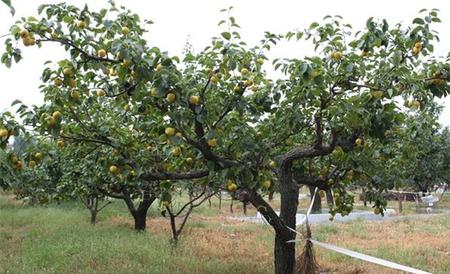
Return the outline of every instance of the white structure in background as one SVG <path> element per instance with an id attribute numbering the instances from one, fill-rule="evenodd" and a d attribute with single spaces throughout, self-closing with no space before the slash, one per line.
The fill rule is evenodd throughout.
<path id="1" fill-rule="evenodd" d="M 439 198 L 430 194 L 430 195 L 422 197 L 420 197 L 421 202 L 428 205 L 425 210 L 427 214 L 428 213 L 429 214 L 433 212 L 433 207 L 436 207 L 436 205 L 439 200 Z"/>

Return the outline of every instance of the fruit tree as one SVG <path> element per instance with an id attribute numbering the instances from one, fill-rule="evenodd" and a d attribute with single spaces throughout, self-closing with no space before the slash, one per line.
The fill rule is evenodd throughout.
<path id="1" fill-rule="evenodd" d="M 213 37 L 209 46 L 197 53 L 188 48 L 182 57 L 172 56 L 147 42 L 143 37 L 147 21 L 141 21 L 137 15 L 111 2 L 111 6 L 96 12 L 65 4 L 42 5 L 39 9 L 40 18 L 24 18 L 11 27 L 12 37 L 6 40 L 6 50 L 1 61 L 7 65 L 20 60 L 22 45 L 45 47 L 49 43 L 59 44 L 67 53 L 67 58 L 54 63 L 47 63 L 42 74 L 43 83 L 40 88 L 46 104 L 35 108 L 24 122 L 44 136 L 51 136 L 59 142 L 73 146 L 101 146 L 97 153 L 96 172 L 109 171 L 110 177 L 117 182 L 110 190 L 121 195 L 129 195 L 134 188 L 150 201 L 167 194 L 161 186 L 170 185 L 175 181 L 188 185 L 199 183 L 205 179 L 218 189 L 224 187 L 241 201 L 253 204 L 275 229 L 275 273 L 292 273 L 295 261 L 295 243 L 291 242 L 297 236 L 290 229 L 295 228 L 298 203 L 299 185 L 306 185 L 334 193 L 335 205 L 331 209 L 332 214 L 349 214 L 354 199 L 347 189 L 353 179 L 350 163 L 362 155 L 369 140 L 382 142 L 388 130 L 403 122 L 403 113 L 397 99 L 410 100 L 412 107 L 424 112 L 434 96 L 447 96 L 450 67 L 445 61 L 432 57 L 433 45 L 438 39 L 432 28 L 433 22 L 439 22 L 436 11 L 425 11 L 423 18 L 417 18 L 408 26 L 397 24 L 391 27 L 386 20 L 368 19 L 364 29 L 355 33 L 339 16 L 324 18 L 323 23 L 313 23 L 307 30 L 279 35 L 266 32 L 261 42 L 250 47 L 241 39 L 235 17 L 229 16 L 218 24 L 225 27 L 218 37 Z M 276 58 L 272 65 L 284 75 L 278 79 L 272 79 L 263 68 L 269 65 L 267 54 L 280 40 L 304 40 L 315 45 L 315 54 L 301 58 Z M 263 199 L 263 194 L 272 191 L 277 186 L 281 195 L 280 215 Z M 144 218 L 149 205 L 147 202 L 137 215 Z M 377 182 L 372 189 L 387 189 L 385 182 Z"/>

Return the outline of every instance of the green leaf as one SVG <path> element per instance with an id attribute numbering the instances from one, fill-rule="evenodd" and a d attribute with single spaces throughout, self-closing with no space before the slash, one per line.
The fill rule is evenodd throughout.
<path id="1" fill-rule="evenodd" d="M 223 38 L 227 39 L 225 40 L 230 40 L 231 38 L 231 34 L 228 32 L 222 32 L 221 34 Z"/>
<path id="2" fill-rule="evenodd" d="M 18 100 L 14 100 L 11 105 L 12 106 L 14 106 L 18 104 L 22 104 L 22 101 Z"/>
<path id="3" fill-rule="evenodd" d="M 420 18 L 415 18 L 413 21 L 414 24 L 418 24 L 422 25 L 425 24 L 424 20 Z"/>
<path id="4" fill-rule="evenodd" d="M 316 22 L 315 22 L 311 23 L 311 25 L 309 27 L 310 31 L 311 30 L 319 26 L 320 25 Z"/>
<path id="5" fill-rule="evenodd" d="M 14 17 L 15 11 L 15 10 L 13 6 L 12 5 L 10 0 L 2 0 L 3 3 L 7 5 L 10 9 L 10 11 L 11 15 L 13 15 Z"/>
<path id="6" fill-rule="evenodd" d="M 306 72 L 308 68 L 308 65 L 306 63 L 302 63 L 304 64 L 301 64 L 300 68 L 299 73 L 302 74 Z"/>

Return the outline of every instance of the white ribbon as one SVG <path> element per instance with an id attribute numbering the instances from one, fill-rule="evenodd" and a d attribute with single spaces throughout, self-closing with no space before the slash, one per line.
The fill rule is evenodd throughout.
<path id="1" fill-rule="evenodd" d="M 364 254 L 347 249 L 329 244 L 320 242 L 313 239 L 308 239 L 314 244 L 330 250 L 349 256 L 355 258 L 369 262 L 387 267 L 399 270 L 416 274 L 433 274 L 431 273 L 420 270 L 406 266 L 398 264 L 393 262 L 378 258 Z"/>
<path id="2" fill-rule="evenodd" d="M 431 273 L 420 270 L 406 266 L 382 259 L 371 256 L 357 252 L 330 244 L 320 242 L 316 240 L 310 238 L 306 240 L 309 240 L 314 244 L 333 251 L 355 258 L 390 268 L 408 272 L 416 274 L 433 274 Z M 300 226 L 304 224 L 308 225 L 308 217 L 311 212 L 314 203 L 315 197 L 319 189 L 316 187 L 311 201 L 310 206 L 304 218 L 300 223 Z M 297 234 L 299 234 L 295 229 L 288 227 L 288 229 Z M 296 240 L 291 240 L 286 242 L 288 243 L 296 242 Z"/>

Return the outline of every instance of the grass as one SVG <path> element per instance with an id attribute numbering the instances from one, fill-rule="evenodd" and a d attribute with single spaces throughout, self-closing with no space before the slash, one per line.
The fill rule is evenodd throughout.
<path id="1" fill-rule="evenodd" d="M 144 233 L 135 233 L 132 228 L 133 224 L 122 202 L 116 201 L 99 214 L 99 223 L 95 226 L 90 225 L 88 211 L 75 202 L 71 202 L 43 207 L 26 206 L 8 196 L 0 194 L 0 273 L 203 273 L 273 273 L 273 233 L 271 227 L 229 220 L 229 202 L 224 202 L 222 209 L 218 209 L 217 200 L 213 200 L 211 209 L 207 204 L 200 207 L 189 221 L 178 246 L 174 247 L 169 244 L 169 222 L 159 215 L 156 205 L 150 209 L 148 224 L 148 231 Z M 312 227 L 313 238 L 436 273 L 450 273 L 450 217 L 437 217 L 432 219 L 408 220 L 385 222 L 370 222 L 356 221 L 351 223 L 316 226 Z M 360 261 L 316 247 L 319 262 L 324 271 L 331 273 L 398 273 L 384 268 Z M 242 215 L 242 206 L 236 202 L 234 215 Z M 249 214 L 255 214 L 254 208 L 249 207 Z"/>

